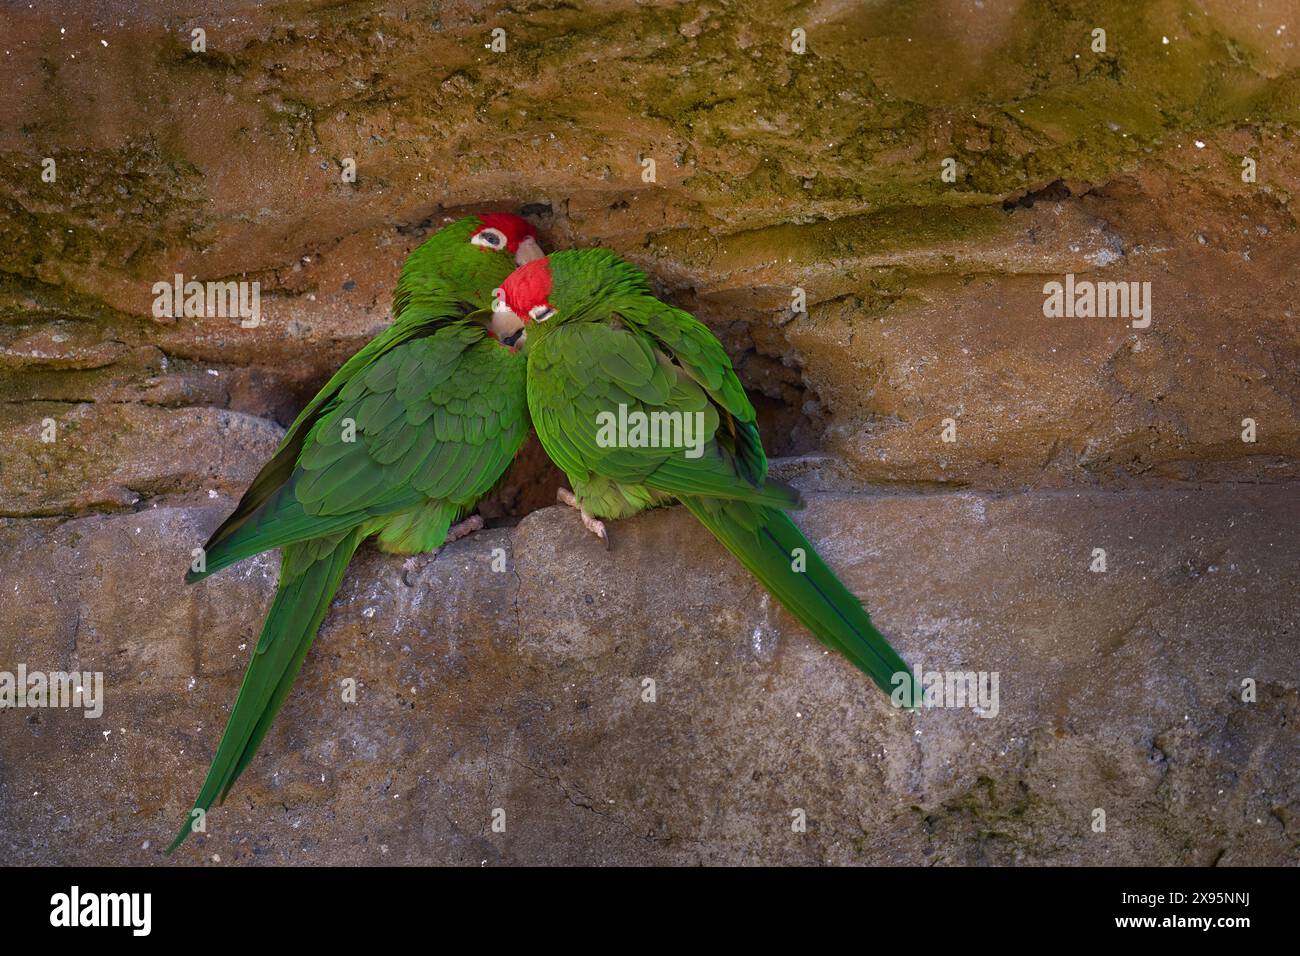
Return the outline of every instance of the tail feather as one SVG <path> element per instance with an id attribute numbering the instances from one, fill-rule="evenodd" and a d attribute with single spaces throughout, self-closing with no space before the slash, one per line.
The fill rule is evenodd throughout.
<path id="1" fill-rule="evenodd" d="M 911 674 L 910 668 L 877 630 L 857 597 L 845 587 L 790 518 L 782 510 L 735 501 L 689 497 L 681 499 L 690 512 L 799 620 L 823 643 L 846 657 L 888 695 L 898 686 L 895 674 Z"/>
<path id="2" fill-rule="evenodd" d="M 330 604 L 350 560 L 365 533 L 359 528 L 344 535 L 333 548 L 312 559 L 314 541 L 284 548 L 280 583 L 212 763 L 193 807 L 206 813 L 214 802 L 223 799 L 253 757 L 287 695 Z M 192 831 L 196 817 L 192 810 L 168 852 L 179 846 Z"/>
<path id="3" fill-rule="evenodd" d="M 251 556 L 304 541 L 342 533 L 374 516 L 385 515 L 409 506 L 420 497 L 407 492 L 388 496 L 359 511 L 335 515 L 308 514 L 296 497 L 294 486 L 291 481 L 275 491 L 253 511 L 240 517 L 238 522 L 232 524 L 229 519 L 209 539 L 205 546 L 203 571 L 189 571 L 185 578 L 186 583 L 193 583 Z"/>

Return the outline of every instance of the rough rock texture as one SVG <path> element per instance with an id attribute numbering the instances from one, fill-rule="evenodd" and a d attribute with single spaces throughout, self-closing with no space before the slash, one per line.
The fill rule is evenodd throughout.
<path id="1" fill-rule="evenodd" d="M 760 862 L 1294 864 L 1300 831 L 1293 643 L 1300 596 L 1294 585 L 1300 545 L 1289 526 L 1295 504 L 1276 488 L 1188 492 L 817 496 L 802 522 L 907 657 L 924 668 L 999 672 L 997 716 L 953 709 L 904 714 L 761 597 L 761 592 L 680 508 L 621 523 L 612 554 L 587 535 L 568 509 L 552 508 L 457 543 L 403 581 L 402 561 L 369 552 L 357 561 L 262 757 L 180 860 L 295 862 L 737 863 Z M 105 671 L 109 705 L 99 721 L 66 711 L 0 711 L 0 830 L 10 862 L 153 862 L 198 785 L 273 587 L 274 561 L 262 559 L 188 589 L 172 569 L 231 503 L 225 502 L 7 529 L 0 543 L 0 574 L 27 615 L 0 624 L 0 651 Z M 1089 571 L 1091 547 L 1108 548 L 1107 573 Z M 345 678 L 359 684 L 356 704 L 341 700 Z M 806 811 L 807 832 L 792 832 L 792 810 Z M 1242 702 L 1243 679 L 1256 681 L 1257 702 Z M 490 830 L 496 808 L 505 810 L 505 833 Z M 1096 808 L 1106 811 L 1105 833 L 1091 830 Z M 495 548 L 506 551 L 505 571 L 491 570 Z M 655 702 L 643 701 L 643 679 L 655 680 Z"/>
<path id="2" fill-rule="evenodd" d="M 723 340 L 759 407 L 767 446 L 814 501 L 804 522 L 912 662 L 1002 675 L 997 718 L 962 709 L 903 715 L 775 610 L 683 514 L 667 510 L 618 527 L 609 557 L 549 503 L 560 478 L 533 446 L 487 513 L 506 524 L 455 545 L 404 584 L 400 563 L 362 552 L 278 725 L 208 836 L 177 861 L 851 862 L 1296 862 L 1296 503 L 1300 482 L 1300 234 L 1290 202 L 1300 187 L 1300 21 L 1290 0 L 1120 2 L 679 3 L 159 3 L 128 4 L 47 3 L 0 10 L 0 420 L 0 668 L 104 670 L 110 699 L 101 721 L 59 711 L 0 710 L 0 848 L 8 861 L 157 861 L 210 756 L 275 577 L 270 555 L 187 589 L 177 582 L 192 549 L 229 509 L 301 405 L 339 363 L 388 321 L 387 302 L 402 256 L 448 217 L 483 208 L 525 210 L 552 247 L 610 245 L 646 269 L 664 296 L 702 316 Z M 175 276 L 260 282 L 262 323 L 152 316 L 152 286 Z M 1077 279 L 1151 283 L 1151 327 L 1135 330 L 1126 318 L 1045 318 L 1044 283 Z M 356 705 L 338 699 L 344 677 L 362 683 Z M 509 574 L 490 571 L 492 547 L 510 553 Z M 1089 572 L 1093 548 L 1107 549 L 1108 571 Z M 656 680 L 657 703 L 640 702 L 642 677 Z M 506 809 L 506 833 L 490 832 L 491 808 Z M 791 832 L 791 809 L 806 809 L 807 833 Z M 790 52 L 793 29 L 807 31 L 807 53 Z"/>

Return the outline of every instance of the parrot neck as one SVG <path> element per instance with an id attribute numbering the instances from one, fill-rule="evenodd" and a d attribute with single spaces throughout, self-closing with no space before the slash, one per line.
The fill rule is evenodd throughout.
<path id="1" fill-rule="evenodd" d="M 571 293 L 566 297 L 579 300 L 577 305 L 562 306 L 558 324 L 574 321 L 604 321 L 613 313 L 634 307 L 639 300 L 651 297 L 651 291 L 645 276 L 639 269 L 607 250 L 577 250 L 555 254 L 551 257 L 562 262 L 562 266 L 578 276 L 574 283 L 579 290 Z M 554 319 L 549 324 L 557 324 Z"/>

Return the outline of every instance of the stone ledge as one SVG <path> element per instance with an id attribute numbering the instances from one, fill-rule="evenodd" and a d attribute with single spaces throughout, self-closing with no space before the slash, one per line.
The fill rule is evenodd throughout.
<path id="1" fill-rule="evenodd" d="M 373 863 L 1009 863 L 1296 864 L 1296 682 L 1294 485 L 1151 492 L 815 496 L 799 521 L 909 660 L 928 669 L 999 672 L 999 714 L 988 720 L 965 708 L 905 714 L 787 618 L 679 508 L 616 524 L 612 553 L 589 538 L 568 509 L 551 508 L 454 544 L 403 579 L 402 561 L 367 550 L 356 559 L 289 701 L 248 774 L 174 862 Z M 0 620 L 0 668 L 104 670 L 108 704 L 101 720 L 56 710 L 0 710 L 0 844 L 10 863 L 155 863 L 205 771 L 273 587 L 275 558 L 258 558 L 189 588 L 179 582 L 189 551 L 231 506 L 225 499 L 205 508 L 166 508 L 63 522 L 23 521 L 0 526 L 0 573 L 12 612 Z M 357 703 L 341 703 L 340 680 L 358 681 Z M 1104 575 L 1087 570 L 1095 547 L 1108 551 Z M 506 809 L 507 832 L 491 833 L 490 812 Z M 1258 702 L 1241 702 L 1242 679 L 1257 681 Z M 807 833 L 790 831 L 795 808 L 806 811 Z M 655 679 L 656 703 L 641 701 L 643 678 Z M 491 571 L 494 548 L 507 552 L 507 572 Z M 1094 809 L 1106 810 L 1107 832 L 1091 831 Z"/>

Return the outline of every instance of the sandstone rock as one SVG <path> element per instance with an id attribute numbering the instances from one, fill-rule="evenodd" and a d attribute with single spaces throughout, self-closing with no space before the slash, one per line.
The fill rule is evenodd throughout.
<path id="1" fill-rule="evenodd" d="M 1051 22 L 1034 6 L 943 3 L 929 16 L 820 9 L 798 25 L 779 3 L 703 9 L 614 2 L 597 10 L 345 5 L 171 20 L 151 6 L 112 22 L 48 7 L 12 12 L 9 47 L 15 94 L 0 110 L 0 295 L 1 398 L 23 402 L 104 400 L 220 406 L 286 423 L 318 383 L 386 322 L 389 295 L 403 255 L 448 215 L 483 206 L 527 208 L 553 246 L 608 244 L 647 268 L 665 295 L 697 311 L 725 338 L 780 453 L 833 452 L 845 489 L 881 481 L 983 487 L 1143 486 L 1154 480 L 1295 480 L 1300 436 L 1295 260 L 1300 249 L 1290 200 L 1300 182 L 1293 128 L 1300 106 L 1295 48 L 1269 16 L 1221 3 L 1187 5 L 1188 30 L 1173 30 L 1163 15 L 1116 1 L 1092 4 L 1093 19 L 1108 24 L 1110 53 L 1091 53 L 1089 21 Z M 153 319 L 151 285 L 174 276 L 261 282 L 265 322 L 252 330 L 227 319 Z M 1070 272 L 1092 281 L 1151 282 L 1153 325 L 1139 332 L 1122 319 L 1044 319 L 1042 286 Z M 507 26 L 509 56 L 484 50 L 495 24 Z M 809 32 L 807 55 L 788 51 L 794 25 Z M 189 51 L 189 30 L 206 28 L 207 53 Z M 808 314 L 790 313 L 793 288 L 806 291 Z M 45 156 L 59 162 L 55 184 L 38 177 Z M 1257 442 L 1241 442 L 1242 419 L 1257 421 Z M 938 439 L 945 418 L 957 422 L 957 443 Z M 1257 180 L 1242 182 L 1243 156 L 1257 162 Z M 356 182 L 340 177 L 343 159 L 357 161 Z M 939 177 L 944 159 L 956 161 L 955 182 Z M 199 377 L 210 367 L 225 376 L 219 388 Z M 654 182 L 642 180 L 644 158 L 656 160 Z M 180 370 L 159 374 L 160 355 Z"/>
<path id="2" fill-rule="evenodd" d="M 587 536 L 568 509 L 551 508 L 451 545 L 404 585 L 401 560 L 366 551 L 355 561 L 281 717 L 227 805 L 211 813 L 208 834 L 179 851 L 174 861 L 385 863 L 1015 863 L 1296 864 L 1297 769 L 1293 649 L 1297 599 L 1294 576 L 1300 548 L 1288 525 L 1294 502 L 1274 488 L 1228 486 L 1202 491 L 815 496 L 801 523 L 908 659 L 926 669 L 999 673 L 996 717 L 965 708 L 904 713 L 790 620 L 680 508 L 617 524 L 612 553 Z M 155 863 L 205 771 L 273 587 L 274 560 L 256 559 L 189 588 L 179 582 L 189 549 L 225 512 L 220 504 L 78 519 L 50 528 L 19 521 L 2 531 L 0 570 L 14 613 L 0 625 L 0 661 L 105 672 L 107 707 L 98 721 L 55 710 L 0 710 L 0 830 L 11 863 Z M 1089 571 L 1094 546 L 1107 549 L 1107 572 Z M 342 702 L 341 681 L 359 684 L 356 704 Z M 806 811 L 807 832 L 791 832 L 794 810 Z M 507 571 L 491 571 L 495 548 L 507 553 Z M 1245 678 L 1258 686 L 1256 702 L 1242 702 Z M 505 833 L 490 829 L 496 808 L 505 809 Z M 1106 832 L 1091 830 L 1096 808 L 1106 811 Z M 655 703 L 643 701 L 644 679 L 654 679 Z"/>
<path id="3" fill-rule="evenodd" d="M 0 407 L 0 428 L 11 437 L 0 490 L 0 515 L 45 515 L 131 508 L 150 495 L 238 489 L 242 491 L 277 447 L 282 431 L 272 423 L 244 414 L 207 407 L 167 409 L 139 403 L 81 403 L 71 406 L 57 403 L 33 402 Z"/>
<path id="4" fill-rule="evenodd" d="M 608 245 L 645 268 L 662 296 L 695 312 L 720 335 L 753 397 L 777 471 L 814 495 L 803 521 L 907 657 L 927 667 L 1000 673 L 999 716 L 956 710 L 903 715 L 794 625 L 679 511 L 619 524 L 608 556 L 552 503 L 559 477 L 534 442 L 483 511 L 497 526 L 449 548 L 406 585 L 400 562 L 362 551 L 265 751 L 181 862 L 521 862 L 1296 863 L 1295 490 L 1300 479 L 1300 331 L 1297 314 L 1300 62 L 1285 4 L 1095 2 L 1071 7 L 950 0 L 894 6 L 747 4 L 297 4 L 266 11 L 238 1 L 182 12 L 148 1 L 109 14 L 64 1 L 5 11 L 0 169 L 0 667 L 102 669 L 110 695 L 103 719 L 50 710 L 0 710 L 0 845 L 11 862 L 157 862 L 208 762 L 274 584 L 273 554 L 186 589 L 179 576 L 317 386 L 385 323 L 402 257 L 448 218 L 487 208 L 523 210 L 552 247 Z M 183 277 L 260 283 L 262 321 L 154 317 L 153 283 Z M 1065 279 L 1151 283 L 1152 321 L 1045 318 L 1044 285 Z M 496 26 L 507 30 L 508 56 L 485 48 Z M 1108 30 L 1108 53 L 1088 47 L 1096 24 Z M 508 574 L 490 571 L 494 547 L 510 555 Z M 340 700 L 345 677 L 362 687 L 355 705 Z M 1107 550 L 1108 571 L 1089 572 L 1094 547 Z M 807 53 L 790 52 L 794 28 L 807 31 Z M 491 832 L 492 809 L 506 810 L 506 833 Z"/>

